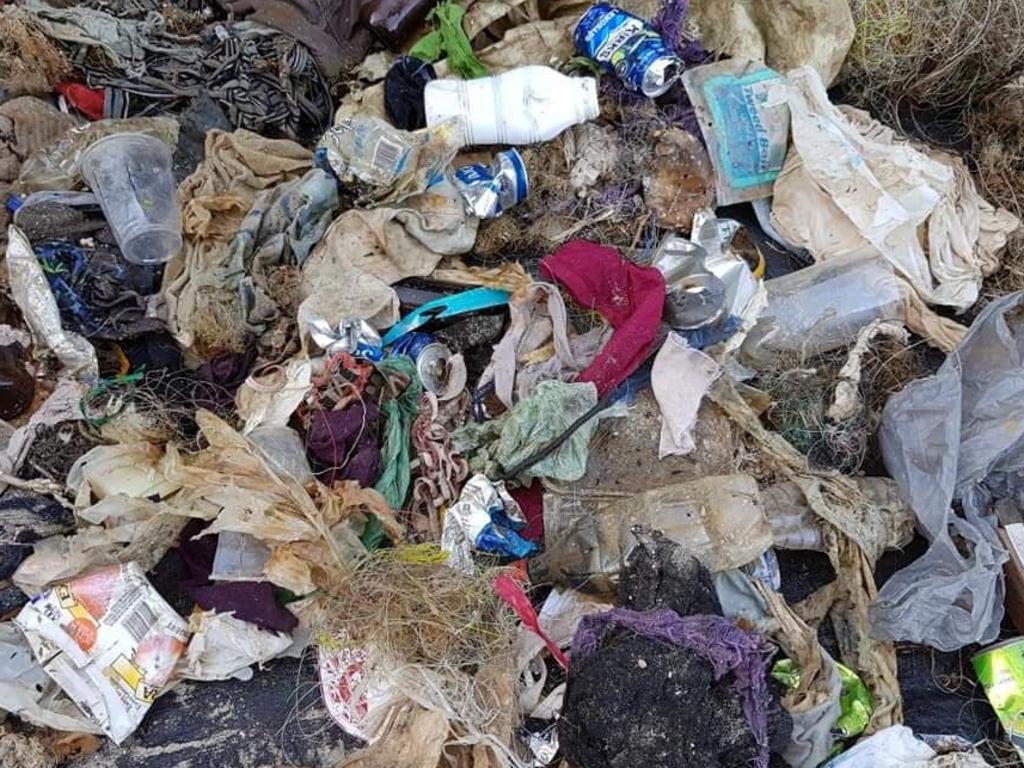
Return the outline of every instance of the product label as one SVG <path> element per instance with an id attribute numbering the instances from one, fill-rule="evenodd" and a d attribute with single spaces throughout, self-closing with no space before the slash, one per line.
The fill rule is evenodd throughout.
<path id="1" fill-rule="evenodd" d="M 788 119 L 782 120 L 772 111 L 784 108 L 771 101 L 770 94 L 777 84 L 778 75 L 770 70 L 761 70 L 745 76 L 725 75 L 708 79 L 703 88 L 719 140 L 719 169 L 727 176 L 729 185 L 736 188 L 752 187 L 773 181 L 782 169 L 786 153 L 788 133 Z"/>
<path id="2" fill-rule="evenodd" d="M 14 619 L 43 668 L 93 721 L 118 744 L 134 731 L 167 682 L 188 641 L 188 626 L 151 586 L 138 565 L 132 563 L 102 568 L 57 586 L 31 600 Z"/>
<path id="3" fill-rule="evenodd" d="M 644 20 L 603 3 L 592 7 L 581 19 L 575 31 L 575 43 L 578 51 L 613 72 L 627 85 L 634 90 L 643 91 L 647 88 L 662 86 L 665 80 L 653 74 L 652 70 L 660 63 L 667 65 L 679 62 L 659 36 Z"/>
<path id="4" fill-rule="evenodd" d="M 978 681 L 984 689 L 987 697 L 1019 755 L 1024 759 L 1024 639 L 1018 639 L 977 654 L 972 661 Z"/>

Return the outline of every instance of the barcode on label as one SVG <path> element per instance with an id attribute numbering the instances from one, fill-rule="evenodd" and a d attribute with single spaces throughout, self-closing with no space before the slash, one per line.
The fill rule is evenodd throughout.
<path id="1" fill-rule="evenodd" d="M 134 608 L 131 613 L 127 615 L 122 624 L 126 630 L 130 633 L 136 642 L 141 642 L 151 628 L 156 622 L 156 617 L 149 605 L 144 601 L 140 601 Z"/>
<path id="2" fill-rule="evenodd" d="M 402 153 L 403 146 L 391 141 L 386 138 L 382 137 L 377 141 L 372 162 L 373 166 L 383 171 L 394 172 L 397 170 L 397 165 Z"/>

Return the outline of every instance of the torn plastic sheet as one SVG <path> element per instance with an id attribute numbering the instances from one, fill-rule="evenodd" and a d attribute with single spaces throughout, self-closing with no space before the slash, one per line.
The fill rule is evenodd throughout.
<path id="1" fill-rule="evenodd" d="M 89 506 L 93 501 L 116 495 L 139 499 L 159 500 L 168 497 L 181 486 L 168 478 L 169 460 L 160 446 L 144 442 L 110 445 L 100 445 L 90 450 L 76 460 L 68 472 L 66 482 L 69 491 L 75 494 L 76 505 L 80 507 Z"/>
<path id="2" fill-rule="evenodd" d="M 615 591 L 623 561 L 633 544 L 632 526 L 642 524 L 656 529 L 682 546 L 712 572 L 734 568 L 753 561 L 772 545 L 772 533 L 761 507 L 756 481 L 748 475 L 738 474 L 704 478 L 652 490 L 636 495 L 586 492 L 546 493 L 544 499 L 545 551 L 530 562 L 532 581 L 552 580 L 585 592 L 609 594 Z"/>
<path id="3" fill-rule="evenodd" d="M 0 710 L 5 710 L 34 725 L 64 731 L 103 734 L 102 728 L 87 718 L 75 704 L 45 672 L 24 637 L 12 622 L 2 622 L 0 626 L 0 658 L 3 662 L 0 666 Z"/>
<path id="4" fill-rule="evenodd" d="M 520 671 L 519 708 L 528 717 L 552 721 L 560 712 L 565 690 L 565 682 L 561 683 L 546 694 L 544 693 L 548 672 L 544 659 L 547 654 L 545 641 L 536 633 L 520 625 L 517 631 L 514 650 L 517 667 Z M 560 590 L 556 588 L 550 592 L 538 614 L 538 622 L 541 629 L 550 641 L 563 649 L 568 648 L 581 620 L 587 615 L 608 610 L 613 607 L 611 603 L 602 602 L 572 589 Z"/>
<path id="5" fill-rule="evenodd" d="M 188 639 L 187 625 L 151 586 L 137 564 L 105 567 L 61 585 L 33 599 L 14 619 L 44 669 L 115 743 L 120 744 L 137 728 L 148 709 L 163 690 Z"/>
<path id="6" fill-rule="evenodd" d="M 292 638 L 287 633 L 264 630 L 251 623 L 237 619 L 231 613 L 196 612 L 190 617 L 188 626 L 192 636 L 175 672 L 175 676 L 185 679 L 205 681 L 236 679 L 246 681 L 253 678 L 252 664 L 261 664 L 278 656 L 291 646 Z"/>
<path id="7" fill-rule="evenodd" d="M 833 472 L 823 472 L 809 468 L 805 457 L 779 435 L 766 429 L 757 414 L 739 394 L 729 376 L 722 376 L 715 383 L 708 397 L 759 447 L 767 466 L 798 485 L 810 509 L 820 519 L 826 551 L 838 577 L 815 595 L 819 616 L 831 615 L 843 662 L 859 673 L 871 692 L 876 705 L 869 728 L 875 731 L 902 720 L 902 710 L 895 651 L 892 644 L 878 641 L 870 636 L 869 605 L 878 592 L 873 575 L 874 564 L 890 542 L 899 540 L 904 517 L 887 515 L 884 509 L 873 503 L 849 477 Z"/>
<path id="8" fill-rule="evenodd" d="M 19 228 L 13 225 L 8 228 L 8 242 L 6 254 L 7 275 L 12 298 L 20 310 L 38 346 L 52 351 L 60 360 L 65 369 L 64 373 L 89 381 L 95 380 L 98 375 L 98 365 L 95 348 L 79 334 L 63 330 L 58 307 L 47 280 L 28 240 Z"/>
<path id="9" fill-rule="evenodd" d="M 171 501 L 178 514 L 214 521 L 199 536 L 228 531 L 248 533 L 268 544 L 316 543 L 318 558 L 331 557 L 345 568 L 348 561 L 332 534 L 342 525 L 371 512 L 382 525 L 387 536 L 395 542 L 404 538 L 404 530 L 380 493 L 351 482 L 336 482 L 331 489 L 314 482 L 308 492 L 288 468 L 293 463 L 276 460 L 255 441 L 260 429 L 247 439 L 210 412 L 199 410 L 195 418 L 209 446 L 185 462 L 175 452 L 169 477 L 183 486 Z"/>
<path id="10" fill-rule="evenodd" d="M 236 393 L 236 404 L 239 417 L 245 420 L 244 434 L 248 434 L 261 425 L 285 426 L 309 389 L 312 373 L 312 362 L 304 359 L 294 359 L 281 366 L 274 366 L 249 376 Z"/>
<path id="11" fill-rule="evenodd" d="M 1020 315 L 1024 294 L 1018 292 L 991 303 L 979 314 L 966 336 L 934 376 L 912 382 L 890 398 L 883 413 L 879 437 L 885 463 L 917 517 L 919 531 L 931 542 L 928 552 L 886 581 L 871 609 L 872 626 L 875 637 L 913 641 L 950 652 L 971 643 L 995 642 L 1004 612 L 1003 564 L 1008 557 L 998 538 L 992 506 L 998 500 L 1015 505 L 1017 478 L 1024 467 L 1024 328 Z M 952 502 L 960 502 L 963 516 L 951 510 Z"/>
<path id="12" fill-rule="evenodd" d="M 261 581 L 264 577 L 264 568 L 271 555 L 271 551 L 267 546 L 251 535 L 229 531 L 219 533 L 210 579 L 216 581 Z"/>

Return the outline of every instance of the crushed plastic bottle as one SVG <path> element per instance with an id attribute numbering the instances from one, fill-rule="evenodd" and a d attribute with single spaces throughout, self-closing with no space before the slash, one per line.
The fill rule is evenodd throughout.
<path id="1" fill-rule="evenodd" d="M 665 94 L 683 71 L 683 63 L 666 45 L 659 34 L 644 20 L 607 3 L 597 3 L 584 13 L 577 25 L 574 34 L 575 46 L 581 54 L 595 61 L 608 71 L 614 73 L 630 88 L 652 98 Z"/>

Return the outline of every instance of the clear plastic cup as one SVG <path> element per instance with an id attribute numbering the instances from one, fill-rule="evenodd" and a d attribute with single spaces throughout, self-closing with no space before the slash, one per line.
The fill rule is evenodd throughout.
<path id="1" fill-rule="evenodd" d="M 165 143 L 153 137 L 136 133 L 119 133 L 103 138 L 90 145 L 82 154 L 80 166 L 83 177 L 99 200 L 101 207 L 125 258 L 137 264 L 154 265 L 166 262 L 180 251 L 182 244 L 181 214 L 171 169 L 172 152 Z"/>

